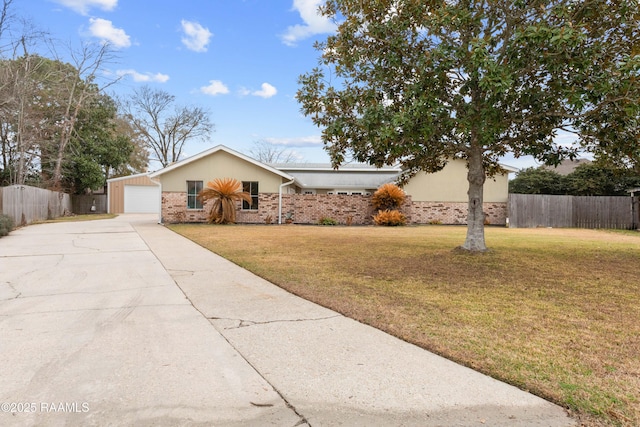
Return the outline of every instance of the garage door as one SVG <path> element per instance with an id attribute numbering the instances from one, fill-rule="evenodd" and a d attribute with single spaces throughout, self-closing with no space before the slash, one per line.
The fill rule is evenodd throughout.
<path id="1" fill-rule="evenodd" d="M 126 185 L 124 187 L 124 213 L 159 213 L 160 203 L 160 186 L 148 186 Z"/>

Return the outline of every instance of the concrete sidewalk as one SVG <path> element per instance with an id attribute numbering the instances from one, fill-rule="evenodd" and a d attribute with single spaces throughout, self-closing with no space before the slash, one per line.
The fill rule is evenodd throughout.
<path id="1" fill-rule="evenodd" d="M 562 408 L 437 356 L 288 293 L 153 222 L 152 217 L 124 215 L 114 220 L 29 226 L 0 240 L 0 402 L 71 402 L 80 406 L 78 411 L 52 412 L 38 406 L 36 413 L 0 414 L 0 425 L 152 425 L 401 426 L 575 426 Z"/>

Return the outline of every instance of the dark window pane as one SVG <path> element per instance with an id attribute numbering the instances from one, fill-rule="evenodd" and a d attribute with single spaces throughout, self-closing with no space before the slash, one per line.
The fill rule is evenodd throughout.
<path id="1" fill-rule="evenodd" d="M 250 205 L 247 201 L 242 201 L 242 210 L 258 210 L 258 196 L 259 192 L 258 187 L 258 182 L 243 181 L 243 191 L 249 193 L 251 196 L 252 201 Z"/>
<path id="2" fill-rule="evenodd" d="M 187 209 L 202 209 L 203 205 L 201 201 L 197 198 L 198 193 L 203 189 L 203 181 L 187 181 Z"/>

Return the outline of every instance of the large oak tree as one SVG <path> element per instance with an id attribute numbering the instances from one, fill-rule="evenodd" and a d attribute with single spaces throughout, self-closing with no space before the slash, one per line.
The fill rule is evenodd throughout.
<path id="1" fill-rule="evenodd" d="M 573 157 L 580 145 L 607 153 L 626 152 L 638 141 L 638 127 L 630 129 L 629 124 L 637 123 L 639 94 L 640 40 L 638 0 L 543 0 L 531 1 L 485 0 L 327 0 L 320 9 L 322 14 L 337 21 L 338 31 L 316 46 L 321 53 L 320 66 L 300 77 L 301 87 L 297 95 L 303 111 L 322 129 L 322 139 L 335 167 L 349 158 L 379 166 L 399 163 L 406 169 L 405 179 L 420 171 L 436 172 L 454 157 L 466 159 L 468 167 L 468 232 L 462 248 L 471 251 L 486 251 L 484 235 L 483 188 L 485 180 L 500 171 L 499 161 L 508 151 L 516 156 L 533 155 L 536 159 L 552 164 L 566 157 Z M 567 146 L 556 143 L 558 131 L 574 132 L 579 135 L 576 144 Z M 622 130 L 625 138 L 615 139 Z"/>

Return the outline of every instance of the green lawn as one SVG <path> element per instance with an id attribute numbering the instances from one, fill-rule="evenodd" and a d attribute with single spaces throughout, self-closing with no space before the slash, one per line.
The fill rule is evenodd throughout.
<path id="1" fill-rule="evenodd" d="M 394 227 L 333 227 L 289 225 L 251 226 L 173 225 L 171 229 L 296 294 L 468 366 L 555 402 L 567 408 L 586 425 L 640 425 L 640 233 L 619 233 L 591 230 L 486 228 L 487 244 L 493 250 L 483 255 L 462 254 L 452 249 L 464 242 L 465 228 L 448 226 Z"/>

